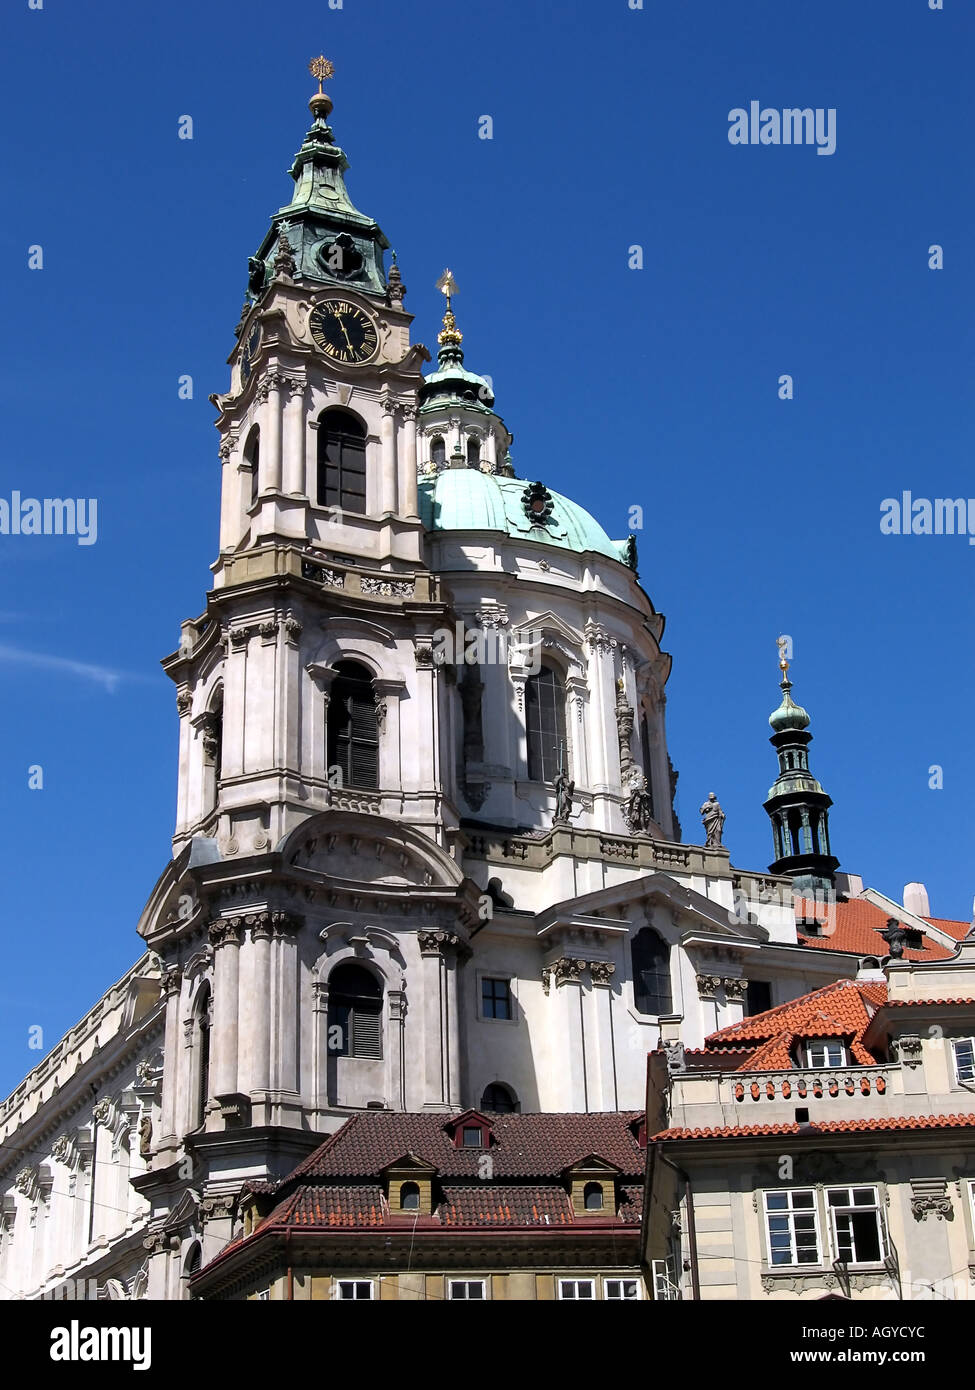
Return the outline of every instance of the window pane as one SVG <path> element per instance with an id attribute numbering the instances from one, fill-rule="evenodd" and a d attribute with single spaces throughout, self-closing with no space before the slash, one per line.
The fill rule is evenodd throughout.
<path id="1" fill-rule="evenodd" d="M 567 769 L 565 714 L 565 688 L 562 679 L 552 668 L 544 667 L 538 674 L 530 676 L 526 683 L 526 731 L 528 747 L 528 774 L 530 780 L 554 782 L 560 768 Z"/>
<path id="2" fill-rule="evenodd" d="M 512 1016 L 510 986 L 508 979 L 483 978 L 482 983 L 482 1011 L 484 1016 L 490 1018 L 510 1019 Z"/>

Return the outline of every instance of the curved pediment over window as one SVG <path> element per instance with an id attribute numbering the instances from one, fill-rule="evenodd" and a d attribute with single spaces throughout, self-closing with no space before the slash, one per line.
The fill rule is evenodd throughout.
<path id="1" fill-rule="evenodd" d="M 299 870 L 307 870 L 339 881 L 388 886 L 458 888 L 465 879 L 456 862 L 431 841 L 410 828 L 383 818 L 351 812 L 328 811 L 312 817 L 289 834 L 278 847 L 285 863 Z"/>

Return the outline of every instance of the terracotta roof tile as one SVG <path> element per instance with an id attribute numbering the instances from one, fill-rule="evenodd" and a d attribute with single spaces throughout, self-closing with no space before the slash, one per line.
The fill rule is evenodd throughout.
<path id="1" fill-rule="evenodd" d="M 708 1139 L 794 1135 L 886 1131 L 925 1130 L 949 1128 L 975 1128 L 975 1114 L 951 1114 L 828 1121 L 805 1126 L 794 1123 L 722 1127 L 718 1128 L 676 1128 L 662 1131 L 652 1136 L 653 1142 L 680 1139 Z"/>
<path id="2" fill-rule="evenodd" d="M 494 1181 L 525 1177 L 559 1176 L 566 1168 L 590 1155 L 597 1155 L 617 1168 L 625 1176 L 642 1176 L 645 1157 L 630 1126 L 642 1118 L 641 1111 L 580 1114 L 526 1114 L 493 1116 L 491 1154 Z M 385 1167 L 410 1151 L 434 1166 L 442 1178 L 480 1179 L 483 1150 L 456 1148 L 448 1130 L 451 1116 L 435 1113 L 364 1112 L 353 1117 L 297 1168 L 285 1182 L 301 1178 L 368 1178 L 379 1174 Z"/>
<path id="3" fill-rule="evenodd" d="M 975 1006 L 975 998 L 967 997 L 957 997 L 959 998 L 907 999 L 889 999 L 885 1001 L 887 1007 L 921 1007 L 944 1006 Z"/>
<path id="4" fill-rule="evenodd" d="M 820 902 L 796 898 L 794 902 L 797 918 L 797 931 L 801 945 L 822 949 L 883 957 L 889 954 L 889 945 L 880 934 L 886 926 L 888 914 L 867 899 L 858 898 L 838 901 L 829 905 Z M 918 961 L 950 958 L 954 951 L 926 936 L 923 950 L 904 950 L 904 959 Z M 972 924 L 946 919 L 924 918 L 959 941 L 966 935 Z M 804 911 L 824 921 L 823 935 L 810 936 L 804 935 L 798 919 Z"/>
<path id="5" fill-rule="evenodd" d="M 750 1016 L 709 1036 L 708 1045 L 715 1044 L 717 1053 L 724 1046 L 738 1042 L 761 1044 L 736 1070 L 783 1069 L 792 1066 L 791 1049 L 797 1040 L 824 1037 L 839 1037 L 846 1041 L 855 1060 L 868 1066 L 876 1060 L 863 1045 L 861 1039 L 875 1011 L 886 999 L 886 984 L 881 982 L 861 982 L 842 980 L 762 1013 Z"/>

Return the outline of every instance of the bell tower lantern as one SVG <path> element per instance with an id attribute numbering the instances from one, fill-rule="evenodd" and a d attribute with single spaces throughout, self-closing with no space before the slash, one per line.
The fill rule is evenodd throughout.
<path id="1" fill-rule="evenodd" d="M 425 347 L 410 344 L 411 316 L 403 308 L 405 289 L 395 258 L 387 273 L 384 255 L 390 245 L 377 223 L 354 207 L 344 183 L 348 162 L 328 123 L 333 104 L 322 85 L 334 73 L 331 63 L 322 56 L 310 64 L 319 89 L 309 102 L 313 120 L 290 170 L 294 185 L 291 201 L 277 211 L 248 269 L 247 294 L 230 359 L 230 390 L 211 398 L 218 411 L 222 473 L 220 556 L 215 567 L 215 588 L 228 582 L 228 557 L 278 544 L 304 546 L 387 568 L 414 567 L 422 562 L 422 529 L 417 510 L 416 421 L 422 362 L 430 360 Z"/>

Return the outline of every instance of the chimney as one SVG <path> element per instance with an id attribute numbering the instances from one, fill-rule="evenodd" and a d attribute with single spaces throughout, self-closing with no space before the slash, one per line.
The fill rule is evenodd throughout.
<path id="1" fill-rule="evenodd" d="M 930 911 L 928 895 L 925 884 L 917 882 L 913 882 L 906 885 L 903 892 L 903 904 L 906 910 L 919 917 L 926 918 L 930 916 Z"/>

